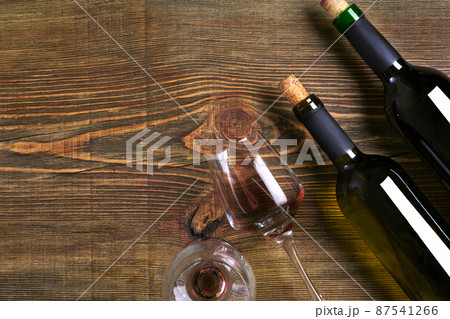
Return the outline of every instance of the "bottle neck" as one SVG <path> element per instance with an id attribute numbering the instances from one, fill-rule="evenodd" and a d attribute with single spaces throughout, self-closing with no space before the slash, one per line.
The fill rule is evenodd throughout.
<path id="1" fill-rule="evenodd" d="M 325 152 L 338 170 L 340 170 L 352 161 L 360 152 L 355 145 L 325 108 L 322 102 L 314 95 L 310 95 L 296 106 L 293 109 L 293 111 L 299 121 L 302 122 L 317 142 Z"/>
<path id="2" fill-rule="evenodd" d="M 347 37 L 350 42 L 361 56 L 377 75 L 381 74 L 393 65 L 397 61 L 402 58 L 400 55 L 392 46 L 365 17 L 362 12 L 354 3 L 345 10 L 333 21 L 333 25 L 342 33 Z"/>

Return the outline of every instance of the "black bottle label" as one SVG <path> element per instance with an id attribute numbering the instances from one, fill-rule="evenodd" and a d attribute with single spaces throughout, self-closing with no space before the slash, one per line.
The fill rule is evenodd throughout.
<path id="1" fill-rule="evenodd" d="M 388 176 L 380 185 L 384 191 L 420 238 L 428 249 L 450 277 L 450 250 L 447 246 L 431 227 L 427 222 L 392 179 Z"/>

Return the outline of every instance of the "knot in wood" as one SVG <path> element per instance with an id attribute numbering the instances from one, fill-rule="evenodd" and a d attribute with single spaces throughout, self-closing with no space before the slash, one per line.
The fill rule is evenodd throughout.
<path id="1" fill-rule="evenodd" d="M 226 138 L 231 139 L 241 139 L 248 136 L 252 129 L 252 124 L 254 120 L 251 115 L 244 110 L 237 107 L 231 108 L 226 108 L 223 112 L 219 117 L 219 127 L 220 131 Z"/>

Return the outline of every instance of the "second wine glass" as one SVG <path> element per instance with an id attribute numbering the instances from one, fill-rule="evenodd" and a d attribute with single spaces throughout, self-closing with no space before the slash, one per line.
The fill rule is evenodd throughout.
<path id="1" fill-rule="evenodd" d="M 298 270 L 313 300 L 323 300 L 320 294 L 318 293 L 302 265 L 296 250 L 292 234 L 292 227 L 293 217 L 303 198 L 304 190 L 296 176 L 269 142 L 258 132 L 254 132 L 243 138 L 226 140 L 227 148 L 213 155 L 206 156 L 214 183 L 227 217 L 232 227 L 238 231 L 258 233 L 273 239 L 285 249 Z"/>

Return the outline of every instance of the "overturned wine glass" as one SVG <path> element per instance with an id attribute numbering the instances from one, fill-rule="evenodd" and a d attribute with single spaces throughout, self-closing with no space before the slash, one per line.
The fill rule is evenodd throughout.
<path id="1" fill-rule="evenodd" d="M 255 299 L 256 291 L 256 285 L 254 275 L 250 265 L 242 254 L 228 243 L 222 240 L 213 238 L 211 239 L 199 239 L 193 242 L 176 255 L 170 264 L 166 273 L 163 284 L 163 299 L 170 301 L 246 301 Z"/>
<path id="2" fill-rule="evenodd" d="M 307 288 L 312 300 L 323 301 L 322 297 L 315 288 L 301 263 L 293 240 L 292 229 L 293 217 L 304 196 L 304 188 L 288 165 L 284 162 L 279 154 L 267 140 L 258 131 L 253 131 L 244 137 L 225 139 L 224 150 L 220 150 L 211 155 L 205 155 L 215 187 L 227 217 L 232 227 L 237 231 L 257 233 L 273 239 L 284 248 L 298 270 Z"/>

